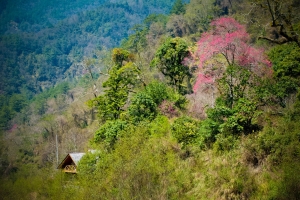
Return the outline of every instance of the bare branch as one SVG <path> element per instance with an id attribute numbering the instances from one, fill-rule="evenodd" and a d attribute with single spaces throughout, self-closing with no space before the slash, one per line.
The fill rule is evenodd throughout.
<path id="1" fill-rule="evenodd" d="M 263 39 L 269 41 L 273 43 L 279 44 L 283 44 L 289 42 L 286 38 L 278 39 L 272 39 L 267 37 L 261 36 L 257 38 L 259 39 Z"/>

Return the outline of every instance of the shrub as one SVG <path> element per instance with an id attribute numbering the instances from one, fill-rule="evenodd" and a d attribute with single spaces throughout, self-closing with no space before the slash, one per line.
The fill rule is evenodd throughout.
<path id="1" fill-rule="evenodd" d="M 199 122 L 196 120 L 192 118 L 186 116 L 182 116 L 184 117 L 177 118 L 174 122 L 171 127 L 171 132 L 178 142 L 179 143 L 180 143 L 185 147 L 190 144 L 195 144 L 197 140 L 199 127 Z"/>
<path id="2" fill-rule="evenodd" d="M 152 121 L 155 117 L 157 114 L 157 106 L 151 97 L 147 94 L 143 92 L 139 92 L 141 93 L 138 93 L 134 96 L 131 104 L 128 110 L 129 114 L 133 119 L 134 122 L 139 122 L 145 120 L 147 120 Z"/>
<path id="3" fill-rule="evenodd" d="M 107 147 L 113 147 L 115 143 L 122 134 L 124 130 L 128 127 L 128 122 L 120 120 L 116 120 L 114 121 L 108 121 L 104 124 L 95 132 L 93 142 L 95 143 L 104 142 Z"/>

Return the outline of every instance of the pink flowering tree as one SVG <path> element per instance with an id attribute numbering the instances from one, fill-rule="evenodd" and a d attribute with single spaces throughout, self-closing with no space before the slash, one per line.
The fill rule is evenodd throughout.
<path id="1" fill-rule="evenodd" d="M 201 38 L 197 43 L 197 47 L 195 51 L 190 53 L 192 58 L 186 59 L 186 63 L 192 63 L 198 65 L 198 78 L 194 86 L 194 92 L 196 92 L 199 86 L 204 83 L 212 83 L 222 75 L 228 65 L 229 66 L 238 65 L 244 67 L 249 70 L 260 76 L 270 71 L 266 66 L 270 66 L 270 62 L 265 57 L 263 49 L 255 48 L 248 44 L 249 42 L 249 35 L 246 31 L 245 27 L 232 18 L 228 17 L 223 17 L 211 22 L 211 27 L 210 31 L 203 33 Z"/>
<path id="2" fill-rule="evenodd" d="M 258 129 L 257 120 L 260 113 L 259 108 L 262 105 L 260 97 L 258 94 L 262 89 L 261 80 L 267 75 L 271 75 L 270 63 L 266 58 L 263 49 L 259 49 L 254 47 L 249 44 L 249 35 L 246 31 L 245 27 L 232 18 L 228 17 L 222 17 L 211 22 L 211 28 L 209 32 L 204 33 L 198 42 L 195 50 L 190 53 L 191 57 L 184 60 L 186 64 L 193 65 L 197 65 L 198 75 L 196 82 L 193 89 L 196 94 L 209 96 L 205 91 L 206 86 L 212 87 L 214 93 L 214 88 L 218 88 L 218 97 L 211 108 L 206 109 L 207 119 L 204 124 L 207 123 L 201 130 L 201 134 L 208 136 L 210 141 L 213 141 L 216 134 L 223 132 L 235 134 L 246 133 L 250 133 Z"/>

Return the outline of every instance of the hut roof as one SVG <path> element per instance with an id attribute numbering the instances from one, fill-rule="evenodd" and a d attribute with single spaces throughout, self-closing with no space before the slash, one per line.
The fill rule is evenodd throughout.
<path id="1" fill-rule="evenodd" d="M 57 169 L 62 169 L 67 165 L 69 165 L 73 163 L 74 163 L 77 167 L 78 163 L 85 154 L 86 153 L 69 153 L 64 159 L 58 166 Z"/>
<path id="2" fill-rule="evenodd" d="M 78 163 L 85 154 L 86 153 L 71 153 L 69 154 L 72 159 L 77 166 L 78 164 Z"/>

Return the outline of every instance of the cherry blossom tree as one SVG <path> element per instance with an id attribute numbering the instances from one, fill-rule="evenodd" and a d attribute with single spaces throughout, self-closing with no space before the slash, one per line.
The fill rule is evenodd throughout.
<path id="1" fill-rule="evenodd" d="M 260 76 L 270 72 L 270 62 L 267 60 L 263 49 L 255 48 L 248 44 L 249 42 L 249 35 L 246 31 L 246 28 L 234 19 L 229 17 L 222 17 L 211 22 L 211 27 L 210 31 L 203 33 L 201 38 L 197 43 L 197 47 L 195 51 L 191 53 L 191 58 L 186 58 L 185 63 L 191 63 L 198 65 L 199 75 L 198 73 L 198 78 L 194 86 L 194 92 L 196 92 L 200 85 L 204 83 L 213 83 L 214 81 L 222 76 L 227 66 L 238 65 L 246 68 L 247 69 Z"/>

